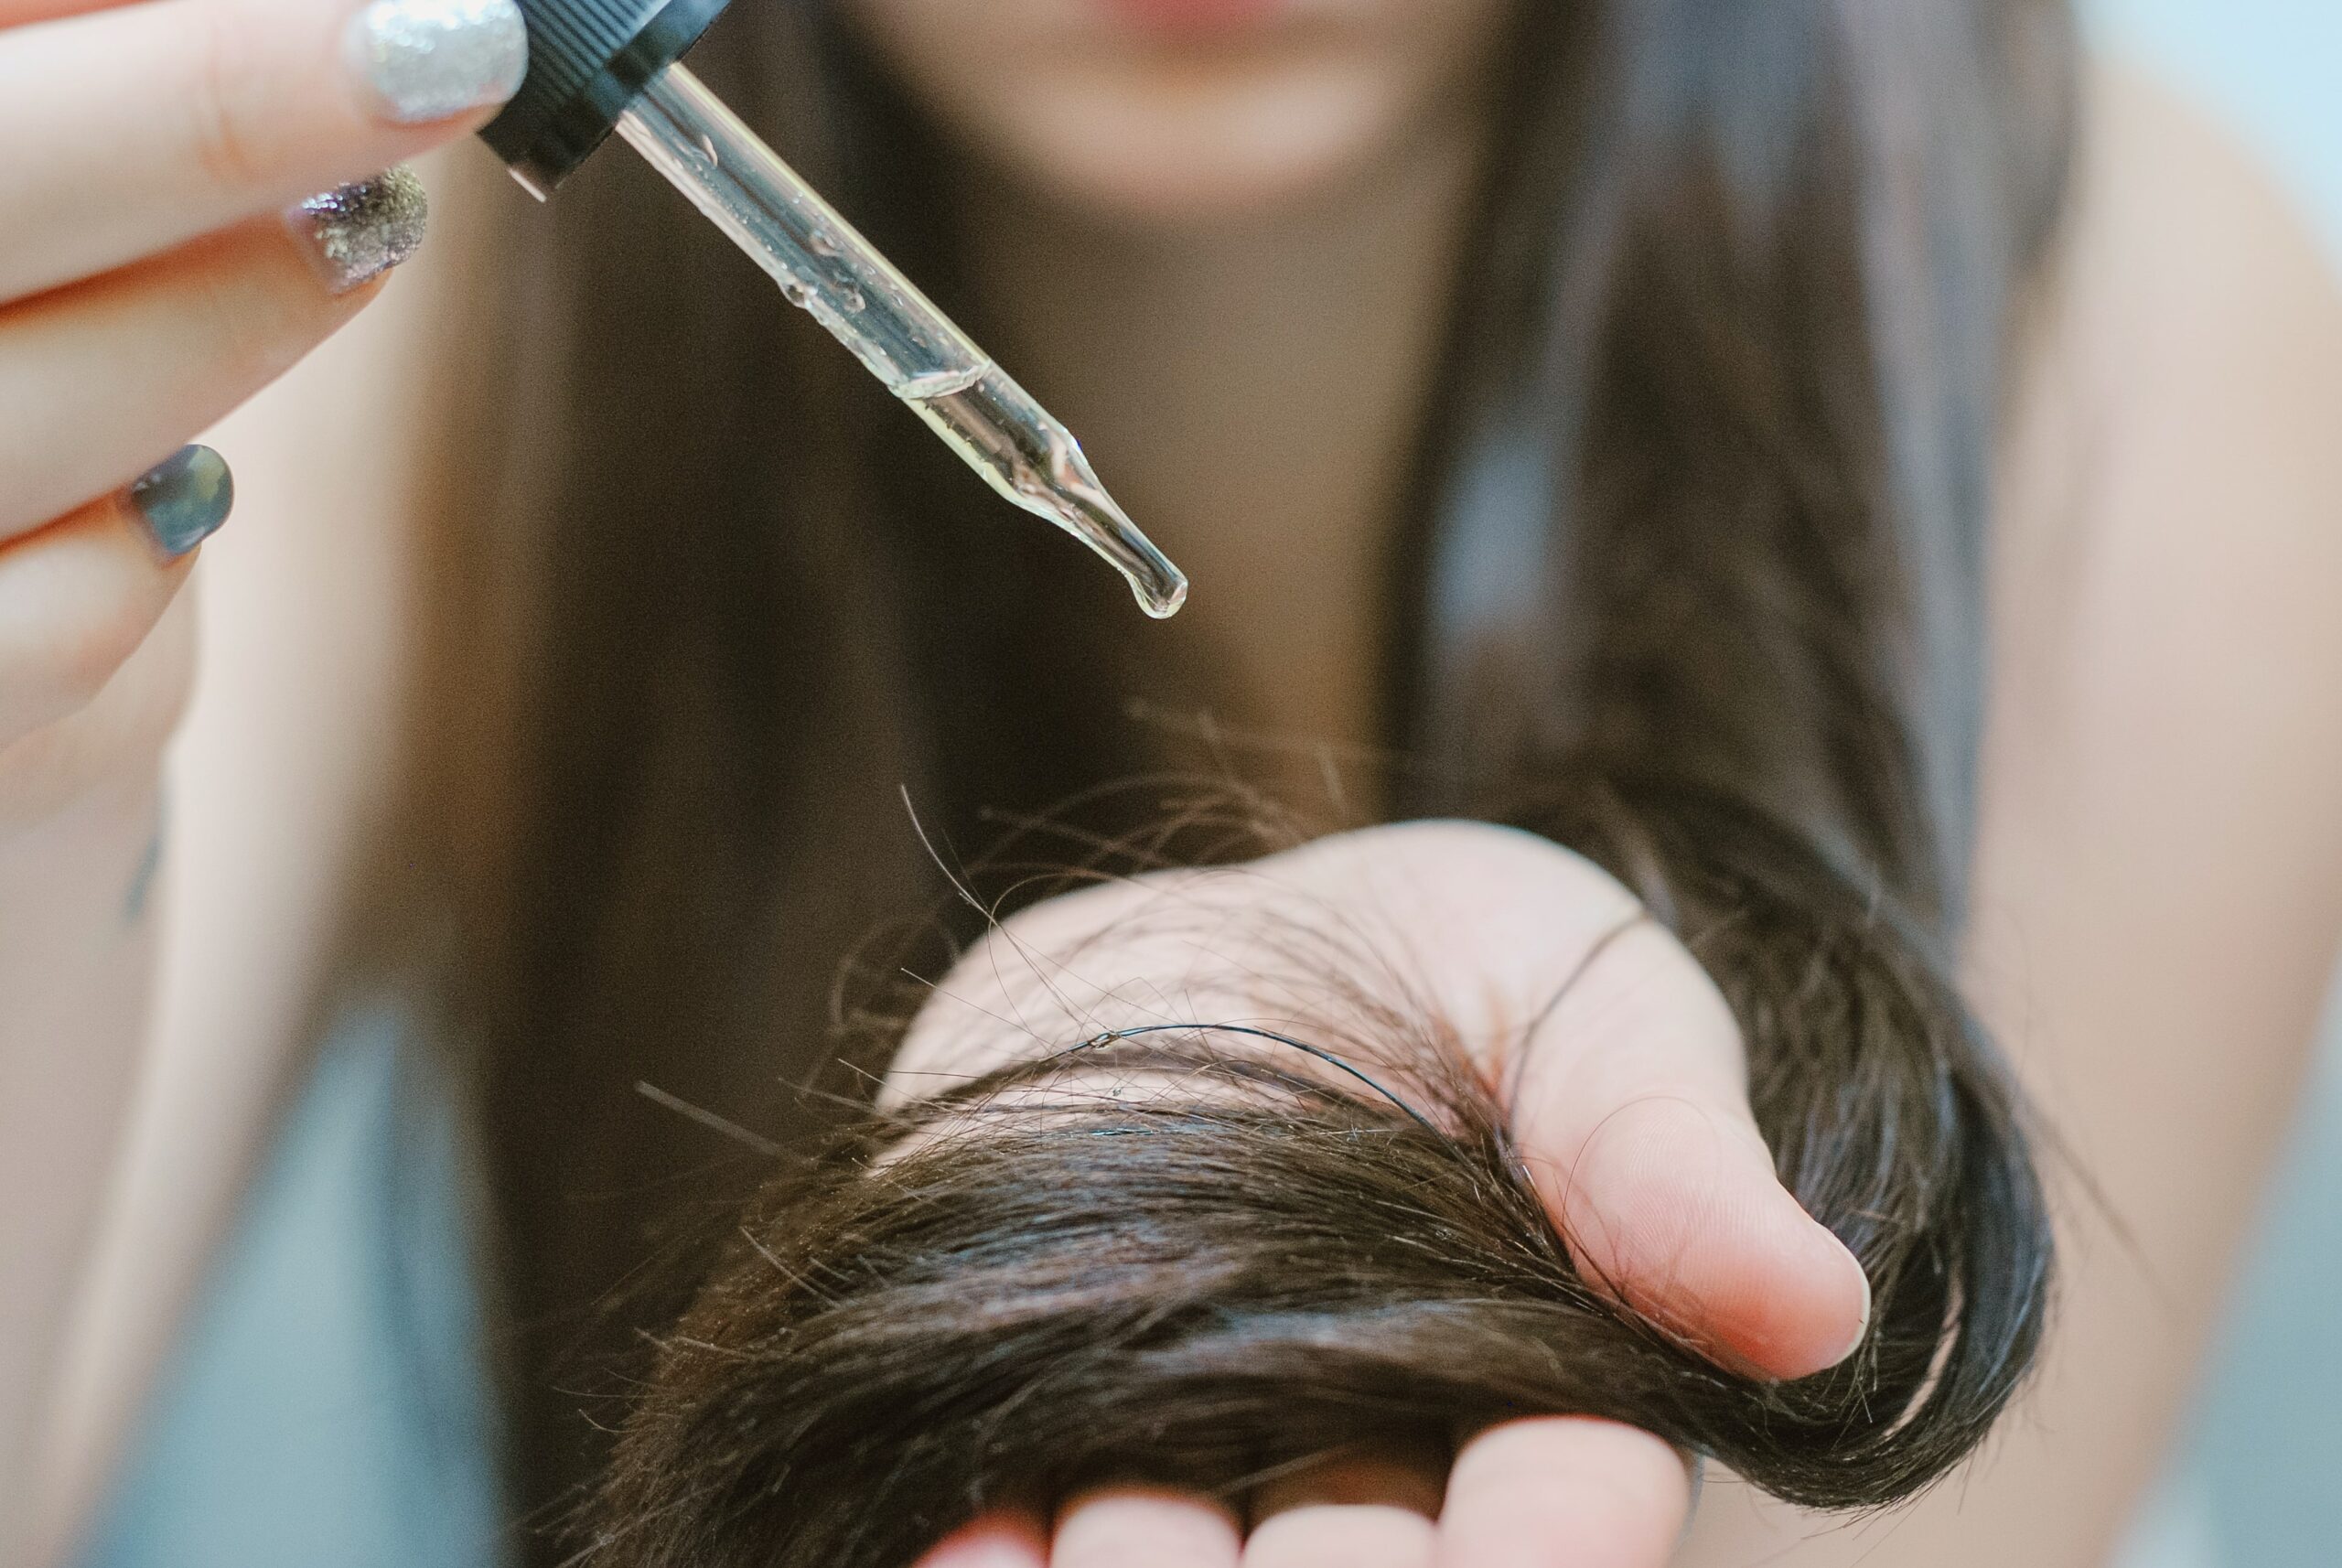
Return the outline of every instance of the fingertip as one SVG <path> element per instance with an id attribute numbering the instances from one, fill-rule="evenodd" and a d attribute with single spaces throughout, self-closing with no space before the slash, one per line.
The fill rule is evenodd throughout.
<path id="1" fill-rule="evenodd" d="M 1871 1286 L 1859 1262 L 1838 1238 L 1811 1217 L 1780 1182 L 1760 1137 L 1748 1119 L 1681 1097 L 1653 1097 L 1622 1108 L 1589 1142 L 1571 1171 L 1557 1174 L 1547 1197 L 1578 1264 L 1595 1287 L 1738 1372 L 1784 1380 L 1824 1370 L 1850 1355 L 1866 1333 Z"/>
<path id="2" fill-rule="evenodd" d="M 1746 1310 L 1720 1312 L 1712 1326 L 1720 1347 L 1746 1371 L 1773 1380 L 1791 1380 L 1822 1372 L 1851 1357 L 1867 1336 L 1872 1308 L 1871 1283 L 1859 1261 L 1837 1236 L 1806 1212 L 1792 1195 L 1776 1184 L 1767 1208 L 1771 1212 L 1767 1229 L 1779 1239 L 1771 1242 L 1759 1231 L 1747 1240 L 1746 1278 L 1739 1283 L 1735 1299 L 1746 1303 Z"/>
<path id="3" fill-rule="evenodd" d="M 1048 1556 L 1047 1536 L 1041 1520 L 1030 1514 L 1003 1511 L 984 1515 L 953 1531 L 919 1559 L 915 1568 L 1047 1568 Z"/>
<path id="4" fill-rule="evenodd" d="M 346 299 L 353 308 L 378 289 L 381 279 L 420 250 L 428 229 L 429 203 L 425 188 L 412 169 L 400 165 L 369 179 L 346 184 L 305 199 L 285 213 L 285 223 L 307 263 L 329 295 Z"/>
<path id="5" fill-rule="evenodd" d="M 1808 1222 L 1818 1238 L 1814 1248 L 1825 1261 L 1819 1263 L 1816 1273 L 1825 1277 L 1834 1273 L 1836 1283 L 1825 1292 L 1829 1298 L 1813 1316 L 1816 1341 L 1826 1347 L 1819 1355 L 1806 1358 L 1788 1357 L 1769 1370 L 1783 1380 L 1811 1375 L 1839 1365 L 1855 1353 L 1868 1337 L 1874 1309 L 1873 1288 L 1866 1271 L 1853 1252 L 1836 1235 L 1808 1216 Z M 1821 1326 L 1833 1323 L 1840 1331 L 1832 1340 Z"/>
<path id="6" fill-rule="evenodd" d="M 1430 1517 L 1403 1507 L 1347 1504 L 1311 1506 L 1278 1513 L 1256 1528 L 1243 1547 L 1242 1568 L 1431 1568 L 1437 1550 L 1436 1524 Z"/>
<path id="7" fill-rule="evenodd" d="M 175 562 L 186 557 L 225 523 L 233 507 L 234 487 L 231 470 L 217 450 L 203 445 L 188 445 L 132 482 L 125 494 L 131 509 L 166 560 Z"/>
<path id="8" fill-rule="evenodd" d="M 340 43 L 343 60 L 368 107 L 382 123 L 405 126 L 483 124 L 519 91 L 526 76 L 529 45 L 525 17 L 514 0 L 375 0 L 349 18 Z"/>
<path id="9" fill-rule="evenodd" d="M 1133 1486 L 1101 1489 L 1079 1498 L 1061 1510 L 1051 1544 L 1048 1568 L 1236 1568 L 1241 1552 L 1241 1530 L 1233 1513 L 1224 1506 L 1201 1496 L 1158 1487 Z"/>
<path id="10" fill-rule="evenodd" d="M 1524 1419 L 1489 1429 L 1465 1444 L 1452 1473 L 1437 1532 L 1435 1568 L 1661 1568 L 1672 1555 L 1692 1506 L 1692 1476 L 1684 1457 L 1660 1437 L 1625 1424 L 1584 1416 Z"/>

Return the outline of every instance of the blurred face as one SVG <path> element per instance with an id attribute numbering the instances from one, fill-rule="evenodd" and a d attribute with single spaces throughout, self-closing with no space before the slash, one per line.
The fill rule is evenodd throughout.
<path id="1" fill-rule="evenodd" d="M 1191 221 L 1277 208 L 1367 166 L 1473 101 L 1511 0 L 847 0 L 867 35 L 933 113 L 1004 171 L 1055 199 L 1129 217 Z"/>

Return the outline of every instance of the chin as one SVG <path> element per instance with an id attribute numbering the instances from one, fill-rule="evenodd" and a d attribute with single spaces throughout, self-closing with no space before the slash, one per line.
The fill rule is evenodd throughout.
<path id="1" fill-rule="evenodd" d="M 1410 132 L 1411 115 L 1376 83 L 1338 71 L 1304 82 L 1133 85 L 1123 81 L 1060 81 L 1023 98 L 989 124 L 958 127 L 995 169 L 1056 204 L 1110 220 L 1153 225 L 1242 221 L 1306 206 L 1381 163 Z"/>
<path id="2" fill-rule="evenodd" d="M 879 55 L 954 138 L 1002 175 L 1053 202 L 1127 221 L 1194 223 L 1265 216 L 1337 188 L 1388 159 L 1479 73 L 1511 0 L 851 0 L 851 11 Z"/>

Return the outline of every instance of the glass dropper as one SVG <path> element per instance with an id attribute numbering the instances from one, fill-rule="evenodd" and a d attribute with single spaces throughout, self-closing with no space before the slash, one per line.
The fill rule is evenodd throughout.
<path id="1" fill-rule="evenodd" d="M 1119 570 L 1149 616 L 1173 616 L 1186 600 L 1187 581 L 1109 496 L 1071 434 L 1017 384 L 679 62 L 660 70 L 617 119 L 618 133 L 767 271 L 790 302 L 808 311 L 1007 499 L 1073 534 Z"/>
<path id="2" fill-rule="evenodd" d="M 1167 618 L 1185 602 L 1187 581 L 1110 498 L 1069 433 L 1004 373 L 679 62 L 724 10 L 727 0 L 517 0 L 527 30 L 528 69 L 519 90 L 480 134 L 529 191 L 546 199 L 615 129 L 772 276 L 790 301 L 807 309 L 1005 498 L 1074 534 L 1120 570 L 1149 615 Z"/>

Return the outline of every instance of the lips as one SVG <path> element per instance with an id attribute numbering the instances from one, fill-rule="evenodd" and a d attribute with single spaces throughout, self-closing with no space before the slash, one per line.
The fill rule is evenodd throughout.
<path id="1" fill-rule="evenodd" d="M 1127 25 L 1153 33 L 1201 37 L 1241 31 L 1273 19 L 1285 5 L 1285 0 L 1097 0 L 1101 8 Z"/>

